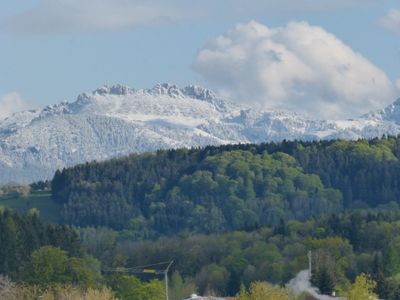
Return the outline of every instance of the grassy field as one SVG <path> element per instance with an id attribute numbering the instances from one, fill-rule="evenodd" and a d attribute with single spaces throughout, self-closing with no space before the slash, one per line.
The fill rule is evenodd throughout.
<path id="1" fill-rule="evenodd" d="M 4 207 L 12 209 L 21 213 L 25 213 L 34 208 L 39 209 L 41 218 L 46 222 L 53 223 L 58 222 L 61 208 L 61 205 L 54 203 L 51 199 L 51 191 L 36 191 L 25 197 L 12 197 L 6 196 L 0 197 L 0 207 Z"/>

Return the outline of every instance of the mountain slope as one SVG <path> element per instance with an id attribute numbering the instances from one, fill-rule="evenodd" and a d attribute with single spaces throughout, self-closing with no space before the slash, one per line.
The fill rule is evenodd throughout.
<path id="1" fill-rule="evenodd" d="M 386 135 L 397 135 L 400 131 L 400 111 L 394 102 L 395 109 L 389 107 L 379 112 L 369 114 L 355 120 L 336 121 L 312 120 L 294 113 L 255 110 L 247 107 L 241 107 L 219 98 L 209 90 L 194 86 L 189 86 L 181 89 L 173 85 L 163 84 L 147 90 L 135 90 L 124 86 L 102 87 L 89 94 L 80 94 L 75 102 L 48 106 L 42 110 L 22 112 L 0 121 L 0 184 L 12 181 L 27 182 L 51 177 L 56 169 L 91 160 L 102 160 L 135 152 L 141 152 L 180 147 L 194 147 L 232 143 L 255 143 L 288 139 L 300 139 L 307 140 L 341 138 L 348 139 Z"/>

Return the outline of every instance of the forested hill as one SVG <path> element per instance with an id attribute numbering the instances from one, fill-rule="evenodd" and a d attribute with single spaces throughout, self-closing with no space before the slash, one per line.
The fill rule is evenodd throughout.
<path id="1" fill-rule="evenodd" d="M 127 228 L 139 238 L 143 238 L 186 231 L 193 232 L 216 232 L 241 229 L 249 230 L 263 226 L 276 225 L 282 220 L 297 219 L 301 220 L 326 214 L 336 213 L 348 208 L 376 207 L 400 200 L 400 137 L 353 141 L 287 142 L 252 145 L 231 145 L 198 149 L 184 149 L 132 155 L 128 157 L 100 163 L 93 162 L 56 172 L 52 184 L 52 200 L 63 205 L 62 222 L 83 226 L 90 225 L 101 225 L 121 229 Z"/>

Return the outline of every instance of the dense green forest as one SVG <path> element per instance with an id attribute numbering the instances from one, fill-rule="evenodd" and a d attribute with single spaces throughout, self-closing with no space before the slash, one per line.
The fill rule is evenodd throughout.
<path id="1" fill-rule="evenodd" d="M 44 224 L 40 219 L 37 212 L 33 211 L 26 215 L 19 215 L 7 209 L 0 211 L 0 299 L 14 300 L 49 299 L 86 299 L 101 300 L 122 299 L 145 300 L 158 300 L 164 298 L 164 291 L 162 283 L 156 279 L 149 282 L 142 282 L 136 277 L 125 274 L 113 274 L 109 276 L 103 276 L 100 261 L 93 256 L 89 255 L 87 251 L 82 245 L 78 230 L 62 225 L 54 225 Z"/>
<path id="2" fill-rule="evenodd" d="M 214 290 L 223 295 L 235 295 L 242 283 L 247 286 L 256 281 L 267 281 L 274 284 L 283 285 L 308 266 L 307 255 L 308 250 L 312 250 L 313 262 L 313 283 L 327 294 L 340 287 L 346 287 L 361 273 L 369 274 L 377 283 L 376 291 L 383 299 L 399 299 L 400 291 L 400 211 L 390 209 L 379 211 L 365 210 L 303 221 L 293 221 L 283 222 L 272 228 L 263 228 L 250 232 L 243 231 L 206 235 L 191 235 L 159 239 L 155 241 L 134 241 L 124 238 L 115 239 L 115 246 L 104 252 L 100 259 L 110 264 L 117 253 L 126 257 L 125 265 L 129 266 L 171 259 L 175 259 L 175 267 L 186 280 L 193 280 L 200 292 Z M 95 256 L 97 246 L 83 238 L 86 249 Z"/>
<path id="3" fill-rule="evenodd" d="M 19 287 L 36 287 L 35 291 L 59 291 L 68 287 L 87 291 L 91 289 L 123 299 L 142 300 L 161 299 L 165 296 L 161 276 L 133 276 L 128 274 L 111 272 L 117 267 L 130 267 L 171 260 L 175 261 L 170 273 L 170 299 L 179 300 L 195 291 L 202 294 L 225 295 L 238 295 L 241 287 L 251 287 L 254 282 L 267 282 L 276 286 L 283 286 L 300 271 L 307 267 L 307 252 L 311 249 L 313 258 L 312 281 L 325 295 L 337 290 L 342 296 L 350 292 L 357 277 L 366 274 L 373 284 L 372 291 L 384 299 L 400 299 L 400 210 L 389 207 L 381 210 L 363 210 L 301 221 L 292 220 L 287 222 L 281 221 L 275 227 L 266 227 L 251 231 L 235 231 L 223 233 L 185 235 L 159 238 L 155 240 L 133 240 L 127 231 L 118 232 L 108 228 L 73 228 L 57 225 L 45 225 L 33 214 L 20 216 L 7 210 L 0 213 L 0 234 L 2 249 L 1 257 L 2 267 L 1 273 L 10 277 L 16 282 L 28 284 Z M 286 299 L 303 299 L 295 296 Z M 238 299 L 251 299 L 244 296 Z M 287 298 L 270 298 L 280 300 Z"/>
<path id="4" fill-rule="evenodd" d="M 313 258 L 312 282 L 324 295 L 336 291 L 345 296 L 364 290 L 370 297 L 374 293 L 383 299 L 400 299 L 400 138 L 385 137 L 381 139 L 351 141 L 285 142 L 256 145 L 230 145 L 197 149 L 181 149 L 134 155 L 101 163 L 93 162 L 55 172 L 53 181 L 33 183 L 29 187 L 7 186 L 0 189 L 0 273 L 8 277 L 14 294 L 27 293 L 42 296 L 49 291 L 55 295 L 76 293 L 78 299 L 94 294 L 95 299 L 118 299 L 146 300 L 163 298 L 162 277 L 116 273 L 111 270 L 174 260 L 170 283 L 170 299 L 179 300 L 193 293 L 237 296 L 241 300 L 253 299 L 251 295 L 261 292 L 286 296 L 275 299 L 303 299 L 288 292 L 284 287 L 298 272 L 308 267 L 307 254 L 311 249 Z M 61 225 L 43 223 L 39 216 L 50 222 Z M 365 295 L 351 299 L 366 300 Z M 0 285 L 4 285 L 5 278 L 0 276 Z M 14 212 L 1 207 L 11 207 Z"/>
<path id="5" fill-rule="evenodd" d="M 341 212 L 346 209 L 373 207 L 399 201 L 400 138 L 389 138 L 353 141 L 288 142 L 253 145 L 232 145 L 189 150 L 183 149 L 136 155 L 101 163 L 94 162 L 57 172 L 52 182 L 52 200 L 64 206 L 60 215 L 63 223 L 81 226 L 107 226 L 118 230 L 128 228 L 140 239 L 185 231 L 203 233 L 237 230 L 251 230 L 265 226 L 274 226 L 281 220 L 305 220 L 312 217 Z"/>
<path id="6" fill-rule="evenodd" d="M 38 215 L 35 211 L 25 216 L 21 216 L 8 210 L 0 211 L 0 274 L 6 274 L 13 278 L 17 277 L 19 269 L 28 261 L 32 252 L 45 245 L 49 245 L 60 248 L 73 256 L 82 257 L 82 251 L 78 235 L 75 230 L 63 225 L 44 224 L 40 219 Z"/>

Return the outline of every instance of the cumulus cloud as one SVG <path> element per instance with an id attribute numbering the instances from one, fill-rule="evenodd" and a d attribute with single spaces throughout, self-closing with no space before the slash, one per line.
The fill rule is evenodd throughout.
<path id="1" fill-rule="evenodd" d="M 227 94 L 234 100 L 260 106 L 267 109 L 288 109 L 319 118 L 333 118 L 354 117 L 371 110 L 381 108 L 395 99 L 395 85 L 388 78 L 384 72 L 370 62 L 360 54 L 355 52 L 332 34 L 317 26 L 312 26 L 305 22 L 291 22 L 286 27 L 270 28 L 254 21 L 244 24 L 240 24 L 228 32 L 215 38 L 200 50 L 193 64 L 193 69 L 198 73 L 211 85 L 222 93 Z"/>
<path id="2" fill-rule="evenodd" d="M 176 5 L 177 3 L 170 4 L 162 0 L 87 0 L 83 1 L 79 0 L 44 0 L 38 5 L 29 10 L 24 12 L 9 19 L 5 26 L 8 31 L 27 33 L 48 33 L 71 32 L 83 32 L 103 30 L 118 30 L 136 26 L 162 24 L 175 21 L 183 17 L 183 11 Z"/>
<path id="3" fill-rule="evenodd" d="M 395 32 L 400 33 L 400 10 L 396 9 L 391 9 L 386 15 L 380 19 L 379 24 L 383 27 L 387 29 L 391 30 Z"/>
<path id="4" fill-rule="evenodd" d="M 3 95 L 1 96 L 0 97 L 0 120 L 5 118 L 13 114 L 13 113 L 27 109 L 28 105 L 27 104 L 18 93 L 14 92 Z"/>

